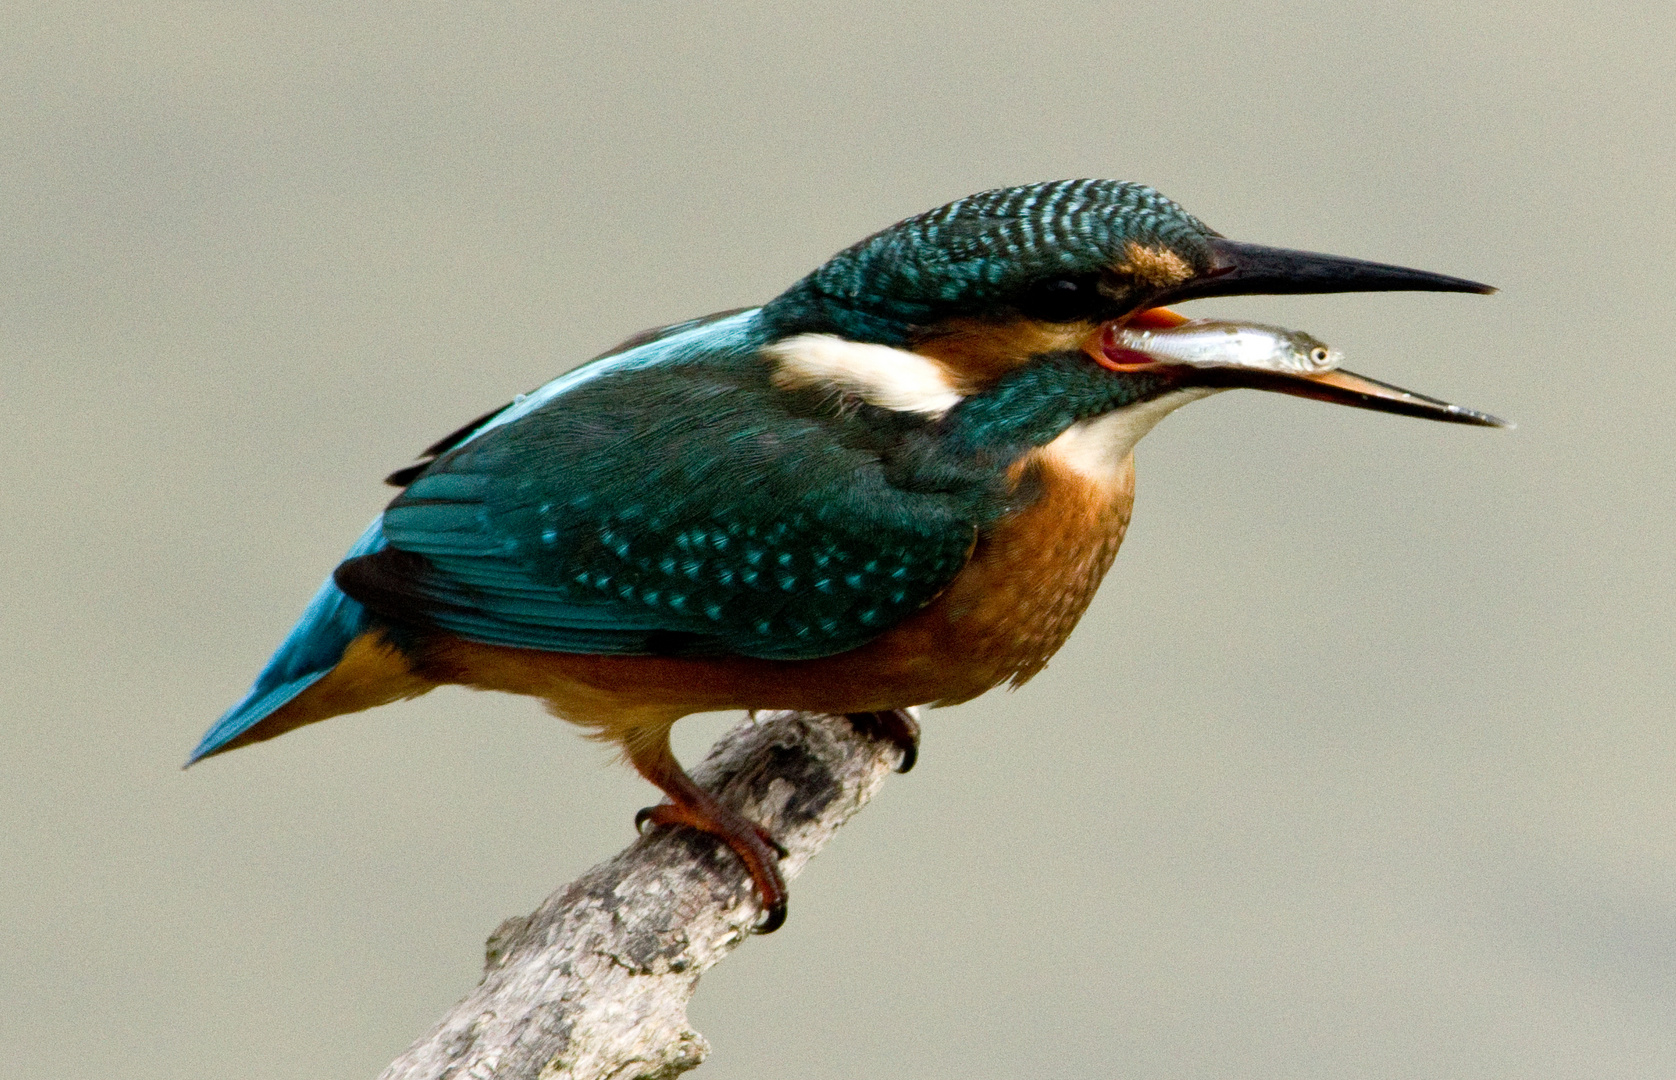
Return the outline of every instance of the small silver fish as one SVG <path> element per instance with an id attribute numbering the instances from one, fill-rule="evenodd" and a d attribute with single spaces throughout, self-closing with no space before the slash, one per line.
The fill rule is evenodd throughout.
<path id="1" fill-rule="evenodd" d="M 1234 366 L 1288 373 L 1313 374 L 1335 369 L 1343 362 L 1342 352 L 1305 333 L 1269 325 L 1213 320 L 1195 320 L 1167 329 L 1118 329 L 1112 338 L 1120 348 L 1136 351 L 1162 362 L 1200 367 Z"/>

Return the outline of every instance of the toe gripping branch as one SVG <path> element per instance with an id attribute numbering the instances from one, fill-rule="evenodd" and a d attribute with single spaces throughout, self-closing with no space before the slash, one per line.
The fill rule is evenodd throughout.
<path id="1" fill-rule="evenodd" d="M 768 831 L 718 801 L 686 775 L 669 746 L 666 736 L 652 745 L 630 749 L 629 758 L 641 775 L 662 790 L 671 801 L 639 810 L 635 819 L 637 829 L 647 825 L 684 825 L 719 838 L 741 859 L 752 879 L 762 903 L 765 918 L 754 928 L 756 933 L 770 933 L 780 927 L 786 919 L 787 886 L 776 862 L 787 853 Z"/>
<path id="2" fill-rule="evenodd" d="M 787 887 L 777 865 L 777 860 L 786 857 L 786 851 L 767 831 L 704 795 L 708 806 L 683 805 L 676 803 L 664 803 L 642 809 L 636 814 L 635 823 L 638 830 L 646 825 L 685 825 L 714 836 L 726 843 L 743 862 L 753 881 L 764 908 L 764 919 L 753 928 L 755 933 L 764 934 L 772 932 L 784 924 L 787 912 Z"/>
<path id="3" fill-rule="evenodd" d="M 890 742 L 902 753 L 895 771 L 899 773 L 908 773 L 917 761 L 920 732 L 920 726 L 909 709 L 894 709 L 882 711 L 846 714 L 849 721 L 857 732 L 867 737 Z"/>
<path id="4" fill-rule="evenodd" d="M 787 886 L 777 864 L 788 852 L 767 830 L 721 803 L 686 775 L 664 738 L 651 746 L 630 750 L 630 759 L 638 771 L 667 795 L 670 801 L 641 809 L 634 818 L 637 829 L 647 826 L 687 826 L 720 839 L 740 858 L 752 879 L 764 910 L 763 920 L 754 927 L 754 933 L 767 934 L 783 926 L 787 913 Z M 908 710 L 846 714 L 858 734 L 890 742 L 902 752 L 896 772 L 909 772 L 917 758 L 920 726 Z"/>

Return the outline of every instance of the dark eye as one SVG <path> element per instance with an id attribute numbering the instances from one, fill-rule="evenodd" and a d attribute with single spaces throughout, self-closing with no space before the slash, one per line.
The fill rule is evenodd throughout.
<path id="1" fill-rule="evenodd" d="M 1019 300 L 1017 305 L 1021 312 L 1029 317 L 1049 322 L 1069 322 L 1091 317 L 1099 299 L 1095 281 L 1090 278 L 1051 278 L 1036 282 L 1029 286 Z"/>

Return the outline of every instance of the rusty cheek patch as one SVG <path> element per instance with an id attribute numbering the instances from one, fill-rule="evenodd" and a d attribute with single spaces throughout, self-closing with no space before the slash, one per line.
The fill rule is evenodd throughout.
<path id="1" fill-rule="evenodd" d="M 1002 321 L 971 319 L 949 320 L 925 331 L 912 345 L 913 350 L 938 362 L 953 376 L 961 393 L 968 394 L 980 389 L 1012 370 L 1048 353 L 1079 349 L 1097 328 L 1092 322 L 1052 323 L 1021 317 Z"/>
<path id="2" fill-rule="evenodd" d="M 1114 265 L 1112 269 L 1117 273 L 1148 286 L 1165 287 L 1176 284 L 1193 276 L 1195 272 L 1188 262 L 1175 252 L 1160 246 L 1147 246 L 1131 240 L 1125 247 L 1124 260 Z"/>

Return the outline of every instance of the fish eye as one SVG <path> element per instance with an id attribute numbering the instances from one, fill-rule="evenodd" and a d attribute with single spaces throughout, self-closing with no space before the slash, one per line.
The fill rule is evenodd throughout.
<path id="1" fill-rule="evenodd" d="M 1311 350 L 1310 356 L 1313 361 L 1318 364 L 1322 364 L 1326 363 L 1329 357 L 1329 351 L 1323 347 L 1317 347 Z"/>

